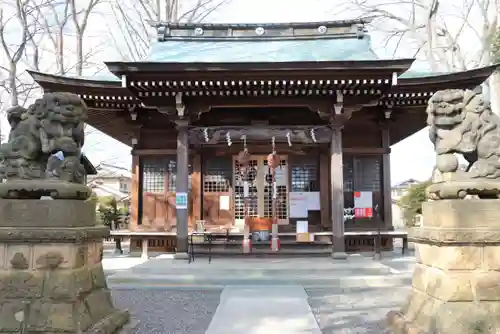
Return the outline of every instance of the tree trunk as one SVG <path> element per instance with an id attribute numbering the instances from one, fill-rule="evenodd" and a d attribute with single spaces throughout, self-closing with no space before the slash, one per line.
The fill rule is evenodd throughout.
<path id="1" fill-rule="evenodd" d="M 490 79 L 489 92 L 492 110 L 495 114 L 500 115 L 500 73 L 499 71 L 495 71 L 493 75 L 492 75 Z"/>
<path id="2" fill-rule="evenodd" d="M 58 73 L 61 75 L 65 75 L 64 60 L 64 56 L 63 58 L 64 52 L 64 40 L 63 27 L 61 27 L 58 32 L 57 40 L 56 57 L 56 61 L 58 69 Z"/>
<path id="3" fill-rule="evenodd" d="M 83 70 L 83 61 L 84 63 L 83 54 L 83 32 L 81 33 L 77 33 L 76 39 L 77 45 L 76 49 L 77 51 L 77 55 L 76 72 L 77 76 L 82 76 Z"/>
<path id="4" fill-rule="evenodd" d="M 16 82 L 17 70 L 17 66 L 16 62 L 11 61 L 9 65 L 8 86 L 10 90 L 11 106 L 15 106 L 19 105 L 19 100 L 17 87 Z"/>

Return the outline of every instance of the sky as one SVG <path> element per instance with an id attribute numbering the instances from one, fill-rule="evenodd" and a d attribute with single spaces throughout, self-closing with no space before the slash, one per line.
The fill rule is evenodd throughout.
<path id="1" fill-rule="evenodd" d="M 212 22 L 248 23 L 257 22 L 325 21 L 355 18 L 359 14 L 347 11 L 335 5 L 335 1 L 313 0 L 233 0 L 230 4 L 222 7 L 210 17 Z M 391 183 L 395 184 L 410 178 L 421 180 L 428 179 L 430 175 L 435 162 L 433 148 L 428 138 L 427 129 L 423 130 L 393 146 L 391 153 Z M 125 167 L 131 166 L 130 148 L 110 138 L 98 133 L 87 136 L 87 140 L 84 150 L 94 164 L 104 161 Z M 91 44 L 98 39 L 102 44 L 102 37 L 106 32 L 102 23 L 102 16 L 96 16 L 89 21 L 90 31 L 86 43 Z M 390 58 L 392 54 L 382 46 L 383 36 L 372 31 L 371 33 L 374 49 L 381 58 Z M 107 61 L 119 60 L 114 52 L 101 52 L 98 60 Z M 8 125 L 3 121 L 1 125 L 4 134 Z M 448 2 L 453 0 L 444 0 Z"/>

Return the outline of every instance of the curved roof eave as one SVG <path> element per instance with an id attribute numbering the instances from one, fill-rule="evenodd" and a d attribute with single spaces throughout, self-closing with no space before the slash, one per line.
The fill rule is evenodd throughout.
<path id="1" fill-rule="evenodd" d="M 398 79 L 399 85 L 410 86 L 416 85 L 414 86 L 422 85 L 423 83 L 430 84 L 442 84 L 446 83 L 462 81 L 481 80 L 481 83 L 485 81 L 496 69 L 500 67 L 500 63 L 492 65 L 460 72 L 456 72 L 432 74 L 419 75 L 411 76 L 412 72 L 408 71 L 402 74 Z"/>
<path id="2" fill-rule="evenodd" d="M 96 80 L 88 78 L 83 78 L 71 77 L 40 72 L 29 70 L 27 70 L 28 74 L 32 77 L 34 81 L 41 85 L 43 89 L 43 85 L 40 83 L 46 83 L 58 85 L 81 87 L 83 86 L 91 88 L 109 89 L 122 88 L 121 81 L 117 80 L 116 81 L 106 80 Z"/>

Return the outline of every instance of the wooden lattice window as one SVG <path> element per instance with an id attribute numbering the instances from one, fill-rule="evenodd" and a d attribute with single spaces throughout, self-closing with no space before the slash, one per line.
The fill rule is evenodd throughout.
<path id="1" fill-rule="evenodd" d="M 287 201 L 288 194 L 286 180 L 279 180 L 278 177 L 276 181 L 277 185 L 276 187 L 277 193 L 276 204 L 275 209 L 276 209 L 274 218 L 281 219 L 288 219 L 288 212 L 287 208 L 288 204 L 288 199 Z M 264 193 L 264 217 L 273 217 L 272 202 L 273 204 L 272 187 L 272 177 L 269 170 L 266 158 L 263 162 L 266 177 L 264 181 L 265 182 Z M 287 164 L 287 160 L 280 160 L 280 165 L 278 168 L 277 173 L 280 172 L 286 176 Z"/>
<path id="2" fill-rule="evenodd" d="M 359 157 L 354 159 L 354 169 L 355 173 L 354 178 L 354 187 L 355 191 L 364 191 L 381 192 L 381 158 L 377 156 L 375 157 Z"/>
<path id="3" fill-rule="evenodd" d="M 247 180 L 249 184 L 249 197 L 246 199 L 247 203 L 247 216 L 258 217 L 258 194 L 256 180 L 258 165 L 258 160 L 253 159 L 249 161 Z M 235 182 L 234 187 L 234 215 L 235 219 L 245 219 L 245 214 L 244 181 L 243 179 L 240 164 L 235 159 L 234 164 L 234 178 Z"/>
<path id="4" fill-rule="evenodd" d="M 166 182 L 168 187 L 168 191 L 171 192 L 176 192 L 176 187 L 177 167 L 177 163 L 175 155 L 174 157 L 168 157 L 166 160 L 166 166 L 167 178 Z M 188 186 L 190 190 L 191 188 L 192 168 L 192 164 L 188 164 Z"/>
<path id="5" fill-rule="evenodd" d="M 343 182 L 344 192 L 353 192 L 354 190 L 354 166 L 353 157 L 349 155 L 344 155 L 343 158 Z"/>
<path id="6" fill-rule="evenodd" d="M 319 191 L 319 167 L 318 169 L 319 162 L 317 158 L 313 157 L 310 157 L 299 160 L 294 159 L 290 161 L 291 179 L 291 192 L 314 192 Z"/>
<path id="7" fill-rule="evenodd" d="M 165 159 L 145 158 L 141 159 L 143 166 L 142 165 L 143 176 L 142 174 L 143 190 L 144 192 L 159 193 L 163 193 L 165 190 L 165 172 L 166 168 Z"/>
<path id="8" fill-rule="evenodd" d="M 229 192 L 230 190 L 233 176 L 232 169 L 233 169 L 231 157 L 220 157 L 216 158 L 211 158 L 203 163 L 203 191 L 208 193 L 212 193 Z"/>

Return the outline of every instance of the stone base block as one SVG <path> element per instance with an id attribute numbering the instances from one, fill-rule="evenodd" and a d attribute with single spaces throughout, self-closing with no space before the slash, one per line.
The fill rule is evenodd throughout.
<path id="1" fill-rule="evenodd" d="M 129 316 L 127 311 L 120 311 L 114 308 L 110 292 L 107 288 L 101 263 L 93 266 L 88 266 L 75 269 L 56 269 L 44 271 L 22 270 L 5 270 L 0 272 L 0 333 L 4 332 L 55 333 L 72 333 L 85 332 L 89 330 L 96 333 L 114 333 L 126 323 L 128 322 Z"/>
<path id="2" fill-rule="evenodd" d="M 500 219 L 499 200 L 439 200 L 423 203 L 424 227 L 413 229 L 409 236 L 415 241 L 416 255 L 416 263 L 413 274 L 411 294 L 400 311 L 391 311 L 386 318 L 395 334 L 422 334 L 426 333 L 439 334 L 496 334 L 500 332 Z"/>
<path id="3" fill-rule="evenodd" d="M 468 302 L 445 302 L 429 296 L 419 291 L 413 290 L 409 299 L 401 311 L 392 311 L 388 313 L 387 320 L 394 334 L 471 334 L 475 333 L 482 334 L 493 334 L 500 333 L 500 301 Z"/>
<path id="4" fill-rule="evenodd" d="M 34 228 L 27 227 L 19 228 L 0 227 L 0 333 L 98 333 L 107 334 L 116 333 L 129 319 L 128 312 L 115 309 L 106 282 L 102 266 L 102 238 L 110 232 L 103 226 L 84 227 Z M 28 233 L 23 236 L 23 231 Z"/>

